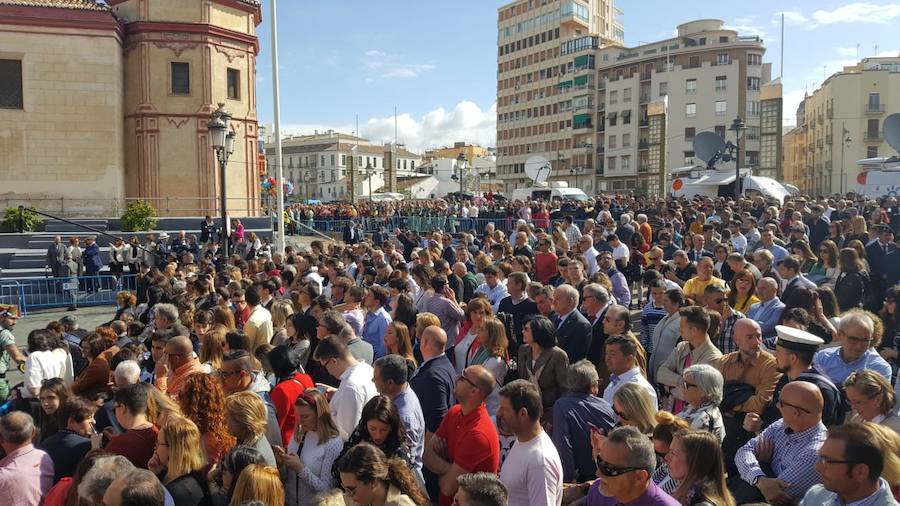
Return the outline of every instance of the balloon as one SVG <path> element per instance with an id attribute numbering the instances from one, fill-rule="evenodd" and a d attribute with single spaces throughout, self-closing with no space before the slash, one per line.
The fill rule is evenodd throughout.
<path id="1" fill-rule="evenodd" d="M 283 190 L 285 195 L 289 195 L 293 193 L 294 189 L 294 186 L 292 182 L 288 180 L 283 185 Z"/>

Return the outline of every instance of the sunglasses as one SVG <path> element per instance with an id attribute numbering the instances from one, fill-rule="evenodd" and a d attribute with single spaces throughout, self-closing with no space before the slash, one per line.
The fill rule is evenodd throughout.
<path id="1" fill-rule="evenodd" d="M 778 404 L 778 406 L 782 409 L 786 408 L 784 407 L 789 407 L 799 411 L 807 414 L 811 414 L 811 411 L 805 408 L 792 404 L 783 401 L 783 400 L 779 399 Z"/>
<path id="2" fill-rule="evenodd" d="M 606 477 L 616 477 L 631 472 L 644 469 L 645 468 L 633 467 L 618 467 L 609 465 L 598 456 L 595 459 L 595 465 L 599 473 Z"/>
<path id="3" fill-rule="evenodd" d="M 464 374 L 460 374 L 457 379 L 457 381 L 461 381 L 460 380 L 464 381 L 474 388 L 478 389 L 478 386 L 471 380 L 467 378 Z"/>

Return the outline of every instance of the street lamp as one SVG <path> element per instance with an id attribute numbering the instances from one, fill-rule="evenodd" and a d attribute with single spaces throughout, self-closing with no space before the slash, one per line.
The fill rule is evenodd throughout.
<path id="1" fill-rule="evenodd" d="M 735 132 L 735 153 L 734 157 L 736 166 L 735 171 L 735 204 L 739 201 L 741 193 L 740 168 L 740 138 L 743 131 L 746 127 L 744 120 L 737 116 L 733 121 L 729 129 Z"/>
<path id="2" fill-rule="evenodd" d="M 573 175 L 575 178 L 575 186 L 576 188 L 580 188 L 579 183 L 579 175 L 584 171 L 584 167 L 582 166 L 579 166 L 575 167 L 571 167 L 569 171 L 570 175 Z"/>
<path id="3" fill-rule="evenodd" d="M 372 179 L 374 172 L 373 168 L 370 161 L 367 161 L 366 172 L 368 179 L 369 195 L 369 199 L 371 202 L 373 193 L 372 190 Z"/>
<path id="4" fill-rule="evenodd" d="M 845 145 L 848 149 L 852 143 L 852 139 L 850 136 L 850 131 L 845 128 L 845 124 L 846 123 L 842 122 L 842 131 L 841 154 L 841 163 L 840 186 L 840 192 L 842 196 L 844 194 L 845 176 L 845 160 L 844 156 L 845 152 Z"/>
<path id="5" fill-rule="evenodd" d="M 235 134 L 231 127 L 230 122 L 232 116 L 224 107 L 225 103 L 218 103 L 218 109 L 213 112 L 207 126 L 209 133 L 210 144 L 215 153 L 219 164 L 220 180 L 220 202 L 222 222 L 220 232 L 224 258 L 229 258 L 229 234 L 225 232 L 230 229 L 226 209 L 226 168 L 230 155 L 234 152 Z"/>
<path id="6" fill-rule="evenodd" d="M 464 171 L 466 167 L 466 158 L 464 153 L 460 153 L 456 159 L 456 166 L 458 173 L 460 187 L 459 191 L 460 195 L 459 196 L 461 200 L 464 186 Z"/>

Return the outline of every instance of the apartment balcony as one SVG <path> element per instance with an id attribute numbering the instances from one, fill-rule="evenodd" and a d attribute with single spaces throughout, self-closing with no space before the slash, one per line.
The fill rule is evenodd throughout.
<path id="1" fill-rule="evenodd" d="M 833 119 L 834 115 L 834 112 L 833 107 L 830 107 L 826 109 L 826 118 L 829 119 Z"/>
<path id="2" fill-rule="evenodd" d="M 594 124 L 590 122 L 583 123 L 574 123 L 572 128 L 573 132 L 580 132 L 594 129 Z"/>
<path id="3" fill-rule="evenodd" d="M 865 113 L 869 115 L 879 115 L 885 112 L 885 103 L 873 104 L 867 103 L 864 107 Z"/>
<path id="4" fill-rule="evenodd" d="M 640 128 L 644 128 L 649 127 L 649 118 L 641 118 L 639 122 L 639 126 Z"/>
<path id="5" fill-rule="evenodd" d="M 597 130 L 600 134 L 601 133 L 605 132 L 606 128 L 606 120 L 599 122 Z"/>
<path id="6" fill-rule="evenodd" d="M 593 109 L 593 105 L 592 103 L 589 103 L 585 104 L 581 104 L 573 106 L 572 110 L 576 111 L 585 110 L 591 110 Z"/>
<path id="7" fill-rule="evenodd" d="M 649 163 L 645 164 L 639 164 L 638 169 L 638 174 L 644 174 L 649 173 L 650 169 L 650 167 Z"/>
<path id="8" fill-rule="evenodd" d="M 867 142 L 878 142 L 883 140 L 883 133 L 878 131 L 866 131 L 864 140 Z"/>
<path id="9" fill-rule="evenodd" d="M 585 142 L 572 148 L 573 152 L 580 154 L 593 152 L 594 147 L 592 143 Z"/>
<path id="10" fill-rule="evenodd" d="M 598 108 L 597 110 L 602 113 L 606 109 L 606 105 L 604 101 L 603 103 L 598 104 Z"/>
<path id="11" fill-rule="evenodd" d="M 595 90 L 595 86 L 594 85 L 589 83 L 589 84 L 576 85 L 571 89 L 574 91 Z"/>
<path id="12" fill-rule="evenodd" d="M 826 135 L 825 139 L 825 143 L 828 145 L 832 145 L 833 143 L 833 134 L 830 133 Z"/>
<path id="13" fill-rule="evenodd" d="M 821 149 L 822 148 L 824 143 L 823 142 L 823 138 L 822 140 L 821 138 L 816 141 L 816 147 Z"/>
<path id="14" fill-rule="evenodd" d="M 643 72 L 641 72 L 640 76 L 640 80 L 643 81 L 647 81 L 651 80 L 652 74 L 651 72 L 647 71 Z"/>
<path id="15" fill-rule="evenodd" d="M 584 72 L 592 72 L 596 69 L 594 65 L 585 65 L 583 66 L 579 66 L 574 68 L 574 73 L 577 74 Z"/>
<path id="16" fill-rule="evenodd" d="M 598 146 L 596 152 L 599 155 L 603 155 L 605 152 L 605 146 Z"/>
<path id="17" fill-rule="evenodd" d="M 643 139 L 639 141 L 638 146 L 639 151 L 648 150 L 649 148 L 649 144 L 648 140 L 644 139 Z"/>
<path id="18" fill-rule="evenodd" d="M 605 172 L 603 164 L 599 164 L 595 169 L 595 175 L 603 176 Z"/>
<path id="19" fill-rule="evenodd" d="M 645 104 L 649 102 L 650 100 L 650 96 L 647 94 L 641 94 L 639 98 L 639 103 L 641 104 Z"/>
<path id="20" fill-rule="evenodd" d="M 607 85 L 608 79 L 601 79 L 598 84 L 597 86 L 599 90 L 603 90 L 605 89 Z"/>

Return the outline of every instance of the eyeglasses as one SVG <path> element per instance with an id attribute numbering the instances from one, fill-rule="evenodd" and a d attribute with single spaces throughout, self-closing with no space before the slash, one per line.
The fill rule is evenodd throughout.
<path id="1" fill-rule="evenodd" d="M 811 414 L 812 412 L 805 408 L 792 404 L 786 402 L 779 398 L 778 404 L 779 408 L 784 409 L 785 407 L 789 407 L 799 411 L 807 414 Z"/>
<path id="2" fill-rule="evenodd" d="M 226 379 L 230 377 L 235 375 L 239 375 L 241 371 L 240 370 L 234 371 L 225 371 L 221 370 L 219 371 L 218 372 L 218 376 L 222 377 L 220 378 Z"/>
<path id="3" fill-rule="evenodd" d="M 461 381 L 460 380 L 464 381 L 473 387 L 477 389 L 478 387 L 474 382 L 467 378 L 464 374 L 460 374 L 457 379 L 457 381 Z"/>
<path id="4" fill-rule="evenodd" d="M 695 384 L 690 383 L 685 380 L 682 381 L 683 389 L 686 390 L 687 390 L 691 388 L 697 388 L 697 385 Z"/>
<path id="5" fill-rule="evenodd" d="M 633 467 L 620 467 L 612 466 L 605 462 L 598 456 L 595 459 L 595 465 L 600 474 L 607 477 L 616 477 L 631 472 L 644 469 L 645 468 Z"/>
<path id="6" fill-rule="evenodd" d="M 862 344 L 867 344 L 872 342 L 873 338 L 870 337 L 866 338 L 855 336 L 853 336 L 847 335 L 847 340 Z"/>
<path id="7" fill-rule="evenodd" d="M 817 458 L 817 463 L 825 465 L 832 464 L 840 464 L 855 465 L 859 463 L 859 462 L 847 460 L 832 459 L 826 456 L 821 455 L 817 455 L 816 460 Z"/>

